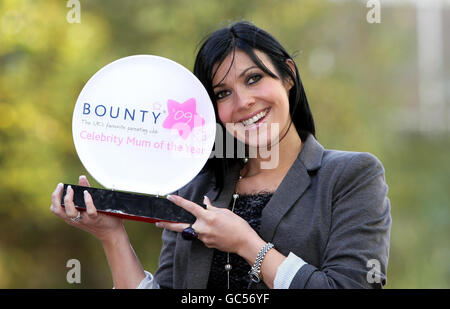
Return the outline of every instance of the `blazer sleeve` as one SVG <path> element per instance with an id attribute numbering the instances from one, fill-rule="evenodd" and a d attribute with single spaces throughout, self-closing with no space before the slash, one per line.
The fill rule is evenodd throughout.
<path id="1" fill-rule="evenodd" d="M 390 202 L 387 196 L 388 188 L 385 181 L 384 169 L 380 161 L 374 156 L 368 153 L 354 153 L 334 185 L 331 212 L 332 212 L 329 238 L 323 253 L 320 268 L 307 263 L 298 270 L 291 283 L 290 288 L 382 288 L 386 283 L 386 276 L 389 252 L 391 220 L 390 209 Z"/>
<path id="2" fill-rule="evenodd" d="M 176 246 L 177 233 L 166 229 L 164 229 L 162 233 L 162 248 L 160 254 L 157 271 L 156 269 L 154 276 L 157 283 L 161 289 L 168 288 L 173 288 L 173 278 L 174 258 L 174 254 Z M 179 190 L 172 193 L 177 195 L 180 194 Z"/>
<path id="3" fill-rule="evenodd" d="M 155 273 L 154 278 L 161 288 L 173 288 L 173 266 L 175 245 L 176 241 L 177 233 L 169 230 L 164 229 L 162 233 L 162 247 L 159 259 L 159 265 Z"/>

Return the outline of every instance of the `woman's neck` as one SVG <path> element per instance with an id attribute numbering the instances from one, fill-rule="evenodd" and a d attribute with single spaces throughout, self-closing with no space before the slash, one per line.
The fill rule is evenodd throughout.
<path id="1" fill-rule="evenodd" d="M 294 125 L 291 125 L 287 134 L 279 142 L 268 149 L 256 151 L 258 157 L 254 158 L 249 158 L 248 162 L 244 168 L 243 173 L 246 177 L 250 177 L 258 175 L 273 175 L 281 173 L 284 176 L 292 165 L 295 160 L 302 149 L 303 143 Z"/>

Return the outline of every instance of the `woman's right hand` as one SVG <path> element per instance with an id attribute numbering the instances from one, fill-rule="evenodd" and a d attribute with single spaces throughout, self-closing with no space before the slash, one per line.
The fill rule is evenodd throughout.
<path id="1" fill-rule="evenodd" d="M 73 200 L 73 196 L 74 192 L 72 188 L 68 186 L 64 200 L 65 208 L 61 204 L 61 200 L 63 192 L 63 185 L 59 183 L 52 195 L 52 204 L 50 208 L 52 213 L 64 220 L 68 224 L 89 232 L 103 242 L 115 238 L 116 234 L 124 232 L 123 222 L 121 218 L 97 212 L 91 196 L 86 190 L 84 194 L 84 199 L 86 206 L 86 211 L 82 211 L 82 218 L 75 223 L 72 219 L 77 217 L 79 211 L 75 207 Z M 85 176 L 80 176 L 78 185 L 90 187 L 89 183 Z"/>

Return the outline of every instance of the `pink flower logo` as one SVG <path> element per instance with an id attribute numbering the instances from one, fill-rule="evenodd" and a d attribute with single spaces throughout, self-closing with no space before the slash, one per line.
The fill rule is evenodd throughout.
<path id="1" fill-rule="evenodd" d="M 163 128 L 170 129 L 177 129 L 179 134 L 183 139 L 187 139 L 191 132 L 195 127 L 199 127 L 204 125 L 205 121 L 196 111 L 196 103 L 195 98 L 191 98 L 184 102 L 185 103 L 180 103 L 174 100 L 168 100 L 167 105 L 168 111 L 168 115 L 163 123 Z"/>

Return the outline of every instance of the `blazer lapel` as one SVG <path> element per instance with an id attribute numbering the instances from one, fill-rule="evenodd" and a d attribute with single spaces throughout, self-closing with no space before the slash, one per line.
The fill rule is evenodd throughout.
<path id="1" fill-rule="evenodd" d="M 272 240 L 277 227 L 282 218 L 303 194 L 309 186 L 311 181 L 308 171 L 314 170 L 320 168 L 324 149 L 311 134 L 309 136 L 300 153 L 269 202 L 264 208 L 262 215 L 261 228 L 261 237 L 268 242 Z M 191 243 L 190 256 L 188 262 L 188 268 L 186 280 L 186 286 L 189 288 L 206 288 L 212 261 L 213 253 L 213 249 L 207 247 L 197 239 Z M 239 161 L 240 163 L 233 165 L 225 175 L 224 186 L 220 195 L 217 189 L 212 189 L 206 194 L 210 199 L 215 207 L 227 208 L 230 204 L 243 162 Z"/>
<path id="2" fill-rule="evenodd" d="M 297 158 L 293 164 L 268 203 L 264 208 L 262 214 L 260 235 L 265 241 L 272 241 L 278 225 L 284 216 L 296 203 L 308 188 L 311 182 L 308 172 L 320 168 L 324 149 L 311 134 L 309 136 Z"/>
<path id="3" fill-rule="evenodd" d="M 229 207 L 235 188 L 237 182 L 239 178 L 239 174 L 244 164 L 243 161 L 239 161 L 239 162 L 231 166 L 226 173 L 224 180 L 224 184 L 223 188 L 221 192 L 217 189 L 213 188 L 206 193 L 206 195 L 210 199 L 212 203 L 215 207 L 224 208 Z"/>

